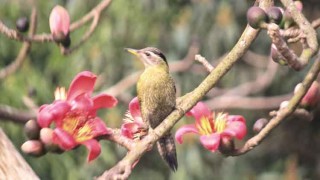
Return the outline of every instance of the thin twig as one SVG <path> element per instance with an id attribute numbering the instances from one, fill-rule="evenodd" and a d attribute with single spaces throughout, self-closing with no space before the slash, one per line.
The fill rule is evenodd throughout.
<path id="1" fill-rule="evenodd" d="M 99 13 L 95 13 L 97 14 L 95 15 L 90 27 L 82 37 L 80 41 L 79 41 L 77 45 L 76 45 L 71 48 L 65 48 L 62 46 L 61 45 L 61 50 L 62 54 L 67 55 L 71 54 L 72 52 L 80 47 L 81 47 L 81 45 L 85 43 L 88 38 L 92 35 L 98 24 L 100 18 L 100 14 Z"/>
<path id="2" fill-rule="evenodd" d="M 237 96 L 233 95 L 231 96 L 227 96 L 225 95 L 214 98 L 204 102 L 212 109 L 224 109 L 222 110 L 229 109 L 248 109 L 252 110 L 265 109 L 271 109 L 278 108 L 280 103 L 284 101 L 289 99 L 292 95 L 293 94 L 286 94 L 284 95 L 275 96 L 267 97 L 253 97 Z"/>
<path id="3" fill-rule="evenodd" d="M 0 105 L 0 119 L 5 120 L 9 120 L 17 123 L 21 123 L 23 124 L 27 122 L 27 121 L 31 119 L 35 119 L 36 117 L 36 116 L 35 112 L 31 111 L 22 111 L 6 105 Z"/>
<path id="4" fill-rule="evenodd" d="M 25 36 L 15 30 L 8 27 L 0 20 L 0 33 L 4 34 L 5 35 L 9 38 L 14 40 L 26 42 L 37 42 L 41 43 L 48 42 L 54 42 L 53 36 L 50 34 L 45 34 L 47 33 L 42 34 L 38 34 L 30 36 L 31 35 Z M 81 27 L 92 19 L 93 19 L 96 13 L 99 14 L 107 7 L 111 4 L 111 0 L 103 0 L 94 8 L 88 13 L 78 20 L 70 25 L 70 32 L 72 32 L 77 29 Z"/>
<path id="5" fill-rule="evenodd" d="M 311 55 L 310 57 L 315 54 L 318 50 L 318 46 L 317 35 L 315 30 L 310 23 L 305 17 L 297 8 L 293 1 L 291 0 L 281 0 L 282 4 L 286 7 L 287 11 L 291 14 L 292 17 L 304 34 L 305 34 L 308 46 L 309 48 L 310 46 L 310 50 L 308 50 Z"/>
<path id="6" fill-rule="evenodd" d="M 202 56 L 199 54 L 198 53 L 195 57 L 195 60 L 199 62 L 205 67 L 208 72 L 212 72 L 214 68 L 206 59 L 206 58 Z"/>
<path id="7" fill-rule="evenodd" d="M 26 58 L 27 55 L 31 47 L 31 42 L 24 42 L 16 58 L 11 64 L 0 70 L 0 79 L 3 79 L 15 72 L 22 64 Z M 30 25 L 29 36 L 33 36 L 34 35 L 36 31 L 37 19 L 37 13 L 36 8 L 33 8 L 32 11 L 30 18 L 31 20 Z"/>

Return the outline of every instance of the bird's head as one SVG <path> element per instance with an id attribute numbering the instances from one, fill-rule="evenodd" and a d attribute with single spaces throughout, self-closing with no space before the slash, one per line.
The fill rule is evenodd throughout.
<path id="1" fill-rule="evenodd" d="M 125 50 L 138 57 L 144 64 L 146 68 L 149 67 L 160 65 L 163 65 L 168 66 L 166 58 L 162 52 L 158 49 L 153 47 L 148 47 L 146 48 L 140 49 L 140 50 L 128 48 L 125 48 Z"/>

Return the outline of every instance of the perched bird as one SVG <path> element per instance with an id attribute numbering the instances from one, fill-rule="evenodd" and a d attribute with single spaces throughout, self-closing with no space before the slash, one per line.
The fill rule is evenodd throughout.
<path id="1" fill-rule="evenodd" d="M 137 83 L 137 90 L 138 98 L 140 105 L 141 112 L 143 120 L 147 127 L 155 128 L 175 109 L 176 101 L 176 93 L 175 84 L 172 78 L 169 73 L 169 69 L 168 64 L 166 58 L 162 52 L 158 49 L 153 47 L 149 47 L 139 50 L 127 48 L 125 50 L 137 56 L 139 60 L 143 62 L 145 69 L 141 75 Z M 178 166 L 176 154 L 176 149 L 173 137 L 169 131 L 168 133 L 158 140 L 157 144 L 158 150 L 161 156 L 168 164 L 173 171 L 176 171 Z"/>

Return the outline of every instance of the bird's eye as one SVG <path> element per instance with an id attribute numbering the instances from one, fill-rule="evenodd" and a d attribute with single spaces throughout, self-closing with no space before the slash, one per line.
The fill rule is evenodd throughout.
<path id="1" fill-rule="evenodd" d="M 150 56 L 150 53 L 146 52 L 145 54 L 146 56 Z"/>

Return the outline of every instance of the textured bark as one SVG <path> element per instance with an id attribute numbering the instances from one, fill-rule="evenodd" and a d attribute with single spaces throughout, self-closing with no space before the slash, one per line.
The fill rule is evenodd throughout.
<path id="1" fill-rule="evenodd" d="M 34 173 L 34 172 L 29 165 L 17 150 L 1 128 L 0 129 L 0 179 L 13 180 L 23 179 L 26 180 L 36 180 L 40 178 Z"/>

